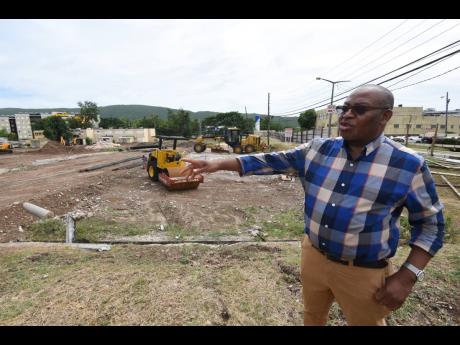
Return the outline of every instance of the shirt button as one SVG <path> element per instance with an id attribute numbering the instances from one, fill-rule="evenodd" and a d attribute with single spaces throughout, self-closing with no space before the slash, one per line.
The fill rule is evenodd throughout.
<path id="1" fill-rule="evenodd" d="M 328 228 L 328 225 L 326 223 L 325 228 Z"/>
<path id="2" fill-rule="evenodd" d="M 350 163 L 350 167 L 353 167 L 354 164 L 352 163 Z"/>
<path id="3" fill-rule="evenodd" d="M 343 187 L 346 185 L 343 183 L 340 185 Z"/>
<path id="4" fill-rule="evenodd" d="M 327 244 L 323 242 L 322 245 L 325 246 Z"/>
<path id="5" fill-rule="evenodd" d="M 335 203 L 332 203 L 332 207 L 335 207 Z"/>

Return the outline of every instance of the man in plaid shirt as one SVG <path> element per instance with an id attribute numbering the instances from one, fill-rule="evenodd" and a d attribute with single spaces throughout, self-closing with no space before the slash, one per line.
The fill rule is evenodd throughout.
<path id="1" fill-rule="evenodd" d="M 305 325 L 326 325 L 330 305 L 336 300 L 350 325 L 385 325 L 385 317 L 404 303 L 416 281 L 424 278 L 423 268 L 442 246 L 444 230 L 443 206 L 438 197 L 433 179 L 423 158 L 410 149 L 385 137 L 383 132 L 392 115 L 394 100 L 392 93 L 386 88 L 376 85 L 366 85 L 355 90 L 346 100 L 343 106 L 338 106 L 340 137 L 327 139 L 315 139 L 294 149 L 281 152 L 243 156 L 236 159 L 206 161 L 183 159 L 191 164 L 183 172 L 191 178 L 196 174 L 227 170 L 240 172 L 240 176 L 251 175 L 298 173 L 305 192 L 305 236 L 302 242 L 301 277 L 303 288 Z M 408 212 L 409 222 L 411 226 L 410 253 L 404 265 L 397 271 L 388 260 L 395 255 L 400 235 L 399 217 L 405 207 Z"/>

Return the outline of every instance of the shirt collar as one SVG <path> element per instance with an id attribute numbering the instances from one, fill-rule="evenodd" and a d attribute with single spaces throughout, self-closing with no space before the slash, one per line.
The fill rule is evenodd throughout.
<path id="1" fill-rule="evenodd" d="M 384 141 L 385 138 L 383 132 L 381 135 L 366 145 L 365 146 L 363 150 L 365 156 L 367 156 L 377 149 Z M 345 148 L 345 141 L 342 137 L 342 147 Z"/>

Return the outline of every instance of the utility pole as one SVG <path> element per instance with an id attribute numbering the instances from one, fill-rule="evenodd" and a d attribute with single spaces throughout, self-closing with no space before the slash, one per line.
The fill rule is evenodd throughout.
<path id="1" fill-rule="evenodd" d="M 248 119 L 247 110 L 245 105 L 245 108 L 246 120 Z"/>
<path id="2" fill-rule="evenodd" d="M 267 111 L 268 117 L 268 123 L 267 140 L 268 146 L 270 146 L 270 93 L 268 93 L 268 113 Z"/>
<path id="3" fill-rule="evenodd" d="M 446 105 L 445 122 L 445 136 L 447 139 L 448 123 L 448 105 L 450 101 L 450 99 L 448 97 L 448 91 L 446 94 Z M 444 98 L 444 96 L 441 96 L 441 98 Z"/>
<path id="4" fill-rule="evenodd" d="M 323 80 L 328 82 L 332 84 L 331 104 L 331 106 L 333 105 L 334 91 L 335 84 L 337 84 L 343 82 L 350 82 L 349 80 L 337 81 L 331 81 L 320 77 L 316 77 L 316 80 Z M 328 136 L 330 139 L 331 135 L 331 128 L 332 112 L 329 112 L 328 131 Z M 338 133 L 336 134 L 339 134 L 339 130 Z"/>

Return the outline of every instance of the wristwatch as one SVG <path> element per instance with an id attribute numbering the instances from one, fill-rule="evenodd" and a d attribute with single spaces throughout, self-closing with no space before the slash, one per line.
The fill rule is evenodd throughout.
<path id="1" fill-rule="evenodd" d="M 417 281 L 422 281 L 424 277 L 424 271 L 419 269 L 413 265 L 408 262 L 406 262 L 402 265 L 414 273 L 416 276 Z"/>

